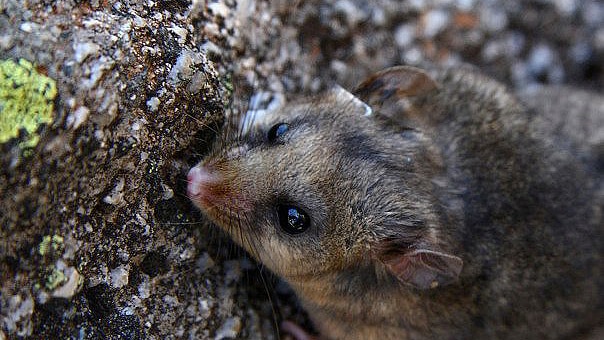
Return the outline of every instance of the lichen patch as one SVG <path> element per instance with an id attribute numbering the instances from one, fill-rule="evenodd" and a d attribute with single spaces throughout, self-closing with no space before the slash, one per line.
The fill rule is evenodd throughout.
<path id="1" fill-rule="evenodd" d="M 24 130 L 27 134 L 21 146 L 26 147 L 33 147 L 38 144 L 39 136 L 35 133 L 40 125 L 52 122 L 54 115 L 54 100 L 57 94 L 56 81 L 38 72 L 32 63 L 24 59 L 20 59 L 18 63 L 10 59 L 0 61 L 0 143 L 6 142 L 12 138 L 19 137 L 19 130 Z"/>

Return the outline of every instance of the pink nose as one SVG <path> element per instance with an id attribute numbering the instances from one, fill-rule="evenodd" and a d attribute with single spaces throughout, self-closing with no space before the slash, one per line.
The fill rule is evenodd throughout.
<path id="1" fill-rule="evenodd" d="M 218 171 L 211 166 L 205 165 L 197 165 L 190 170 L 188 174 L 187 194 L 195 206 L 210 213 L 216 209 L 223 211 L 226 209 L 229 211 L 242 211 L 240 212 L 250 211 L 253 207 L 249 198 L 244 195 L 244 191 L 239 187 L 234 188 L 232 184 L 234 176 L 233 172 L 230 173 Z"/>
<path id="2" fill-rule="evenodd" d="M 218 179 L 218 176 L 208 171 L 208 169 L 202 166 L 194 166 L 189 172 L 187 177 L 188 181 L 187 190 L 188 196 L 192 198 L 197 198 L 205 196 L 208 194 L 207 191 L 210 186 L 217 183 Z"/>

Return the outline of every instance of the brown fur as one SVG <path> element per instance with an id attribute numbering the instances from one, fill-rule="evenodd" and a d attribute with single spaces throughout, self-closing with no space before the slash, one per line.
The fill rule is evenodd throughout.
<path id="1" fill-rule="evenodd" d="M 228 138 L 199 167 L 209 165 L 224 180 L 209 184 L 214 200 L 231 204 L 212 206 L 194 199 L 195 203 L 259 260 L 293 286 L 322 336 L 331 339 L 576 338 L 603 323 L 602 234 L 603 225 L 602 142 L 604 108 L 600 97 L 567 89 L 557 99 L 564 102 L 579 98 L 590 105 L 549 105 L 542 93 L 530 98 L 526 107 L 498 83 L 470 70 L 434 70 L 429 73 L 405 67 L 385 71 L 364 82 L 355 93 L 374 107 L 374 114 L 367 117 L 364 103 L 339 88 L 319 97 L 290 104 L 260 120 L 239 140 Z M 300 235 L 289 235 L 280 229 L 275 207 L 280 201 L 298 205 L 311 215 L 311 228 Z M 291 125 L 280 144 L 268 144 L 265 136 L 270 127 L 284 121 Z M 566 123 L 580 116 L 595 122 L 582 130 Z M 237 209 L 237 200 L 242 200 L 253 209 Z"/>

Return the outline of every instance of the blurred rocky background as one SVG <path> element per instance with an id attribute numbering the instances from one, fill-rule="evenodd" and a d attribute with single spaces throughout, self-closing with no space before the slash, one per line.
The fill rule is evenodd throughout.
<path id="1" fill-rule="evenodd" d="M 302 94 L 312 94 L 337 83 L 349 88 L 371 72 L 397 64 L 425 65 L 470 63 L 518 91 L 544 84 L 566 84 L 601 92 L 604 81 L 604 2 L 593 0 L 553 0 L 265 1 L 135 0 L 114 2 L 98 0 L 0 0 L 0 339 L 37 338 L 108 339 L 278 339 L 277 325 L 284 317 L 305 324 L 305 318 L 288 288 L 252 261 L 219 232 L 207 224 L 185 197 L 186 171 L 205 154 L 226 116 Z"/>

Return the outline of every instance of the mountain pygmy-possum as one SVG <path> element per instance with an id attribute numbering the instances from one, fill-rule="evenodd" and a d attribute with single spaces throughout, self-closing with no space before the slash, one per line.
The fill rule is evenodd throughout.
<path id="1" fill-rule="evenodd" d="M 351 93 L 338 87 L 319 96 L 290 103 L 257 118 L 239 133 L 222 139 L 208 157 L 189 171 L 188 194 L 197 207 L 259 261 L 290 284 L 323 339 L 514 339 L 591 338 L 604 324 L 603 230 L 604 174 L 604 97 L 563 87 L 537 90 L 516 96 L 499 83 L 468 68 L 424 70 L 403 66 L 387 69 L 368 78 Z M 287 322 L 284 329 L 300 339 L 309 338 L 299 327 Z"/>

